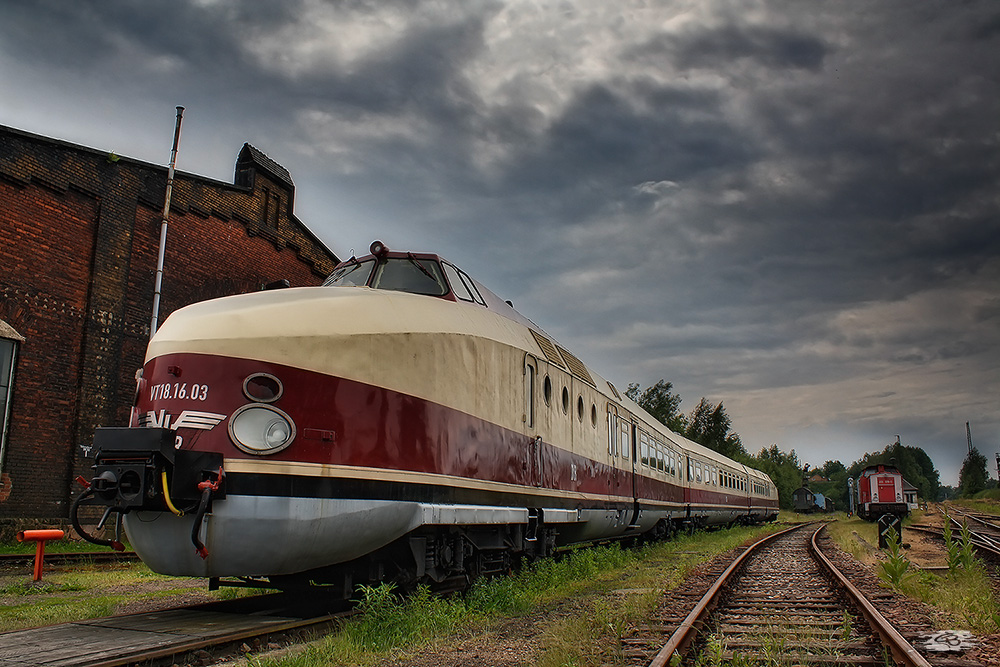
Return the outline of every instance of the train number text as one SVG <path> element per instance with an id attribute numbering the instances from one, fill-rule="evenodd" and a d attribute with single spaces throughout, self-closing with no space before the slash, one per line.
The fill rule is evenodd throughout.
<path id="1" fill-rule="evenodd" d="M 173 399 L 178 400 L 184 400 L 203 401 L 207 400 L 209 388 L 208 385 L 201 384 L 173 383 L 163 383 L 150 386 L 150 400 L 153 401 Z"/>

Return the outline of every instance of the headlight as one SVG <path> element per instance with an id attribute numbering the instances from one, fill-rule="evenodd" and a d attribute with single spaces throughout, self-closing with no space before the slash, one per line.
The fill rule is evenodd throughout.
<path id="1" fill-rule="evenodd" d="M 235 445 L 243 451 L 257 455 L 274 454 L 286 448 L 295 437 L 295 426 L 288 415 L 273 406 L 260 404 L 249 404 L 238 409 L 231 417 L 229 423 L 229 434 Z"/>

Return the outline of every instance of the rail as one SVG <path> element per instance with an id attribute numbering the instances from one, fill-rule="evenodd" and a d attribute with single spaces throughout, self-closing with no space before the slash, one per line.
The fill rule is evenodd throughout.
<path id="1" fill-rule="evenodd" d="M 747 548 L 717 579 L 650 662 L 648 667 L 667 667 L 675 655 L 683 656 L 694 640 L 697 634 L 707 623 L 709 613 L 718 605 L 723 590 L 735 577 L 750 557 L 775 540 L 811 524 L 803 524 L 765 537 Z M 811 555 L 835 583 L 841 588 L 900 665 L 907 667 L 930 667 L 930 663 L 922 656 L 902 637 L 864 596 L 833 564 L 820 550 L 817 543 L 817 537 L 825 527 L 825 523 L 813 533 L 809 541 Z"/>

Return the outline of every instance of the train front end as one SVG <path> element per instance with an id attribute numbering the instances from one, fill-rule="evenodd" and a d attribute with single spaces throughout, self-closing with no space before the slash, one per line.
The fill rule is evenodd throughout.
<path id="1" fill-rule="evenodd" d="M 866 468 L 860 473 L 857 484 L 858 492 L 858 512 L 861 517 L 867 520 L 873 521 L 884 515 L 905 516 L 909 513 L 909 507 L 905 501 L 902 475 L 896 466 L 884 464 L 877 464 Z"/>
<path id="2" fill-rule="evenodd" d="M 427 423 L 424 403 L 363 380 L 377 366 L 390 376 L 398 374 L 399 363 L 385 364 L 385 348 L 373 343 L 370 331 L 384 329 L 381 321 L 409 308 L 429 308 L 412 295 L 356 288 L 346 289 L 311 287 L 235 296 L 192 305 L 172 313 L 150 343 L 129 428 L 99 428 L 93 441 L 94 475 L 71 511 L 77 530 L 95 542 L 115 547 L 125 540 L 121 531 L 107 539 L 92 527 L 120 520 L 132 548 L 152 570 L 169 575 L 216 577 L 273 577 L 307 572 L 356 559 L 384 547 L 422 523 L 420 503 L 395 501 L 391 492 L 381 493 L 401 475 L 381 468 L 420 464 L 432 456 L 395 447 L 393 424 Z M 388 349 L 405 353 L 402 344 L 388 344 Z"/>

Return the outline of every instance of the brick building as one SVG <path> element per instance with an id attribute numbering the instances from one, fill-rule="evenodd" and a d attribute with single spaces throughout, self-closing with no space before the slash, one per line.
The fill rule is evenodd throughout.
<path id="1" fill-rule="evenodd" d="M 67 517 L 71 499 L 81 490 L 71 480 L 82 473 L 89 479 L 91 460 L 84 457 L 81 447 L 90 445 L 97 425 L 126 425 L 135 387 L 134 373 L 141 367 L 150 326 L 156 263 L 167 168 L 0 126 L 0 519 L 29 518 L 55 519 Z M 208 298 L 257 290 L 264 284 L 283 278 L 298 286 L 319 284 L 339 260 L 293 213 L 294 187 L 289 172 L 247 143 L 237 157 L 234 184 L 177 171 L 173 187 L 159 317 L 160 323 L 178 307 Z"/>

